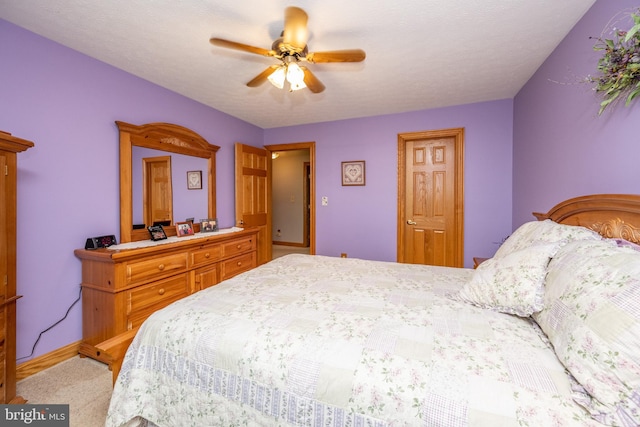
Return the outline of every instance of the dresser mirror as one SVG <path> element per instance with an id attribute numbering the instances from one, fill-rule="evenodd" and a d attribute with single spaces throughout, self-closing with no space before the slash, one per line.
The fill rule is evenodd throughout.
<path id="1" fill-rule="evenodd" d="M 165 231 L 168 236 L 176 235 L 173 223 L 183 221 L 188 217 L 203 211 L 206 203 L 206 213 L 209 218 L 216 218 L 215 156 L 219 147 L 208 143 L 204 138 L 189 129 L 169 123 L 152 123 L 139 126 L 117 121 L 120 137 L 120 243 L 150 239 L 146 222 L 143 218 L 144 203 L 142 193 L 143 159 L 163 159 L 169 166 L 171 195 L 168 208 L 168 212 L 164 218 L 170 226 L 165 226 Z M 201 171 L 201 183 L 193 190 L 193 185 L 187 186 L 187 172 Z M 186 203 L 196 212 L 184 211 Z M 181 200 L 178 206 L 174 206 L 174 200 Z M 188 203 L 183 202 L 188 199 Z"/>

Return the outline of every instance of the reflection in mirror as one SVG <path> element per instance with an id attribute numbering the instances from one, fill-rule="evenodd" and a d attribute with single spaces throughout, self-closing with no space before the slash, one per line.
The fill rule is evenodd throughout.
<path id="1" fill-rule="evenodd" d="M 168 212 L 161 213 L 171 223 L 181 222 L 188 218 L 216 218 L 216 160 L 216 153 L 220 147 L 209 143 L 201 136 L 188 128 L 168 123 L 151 123 L 143 125 L 137 125 L 116 121 L 119 131 L 120 167 L 120 242 L 124 243 L 149 239 L 149 234 L 146 228 L 133 225 L 146 224 L 143 200 L 145 186 L 142 171 L 142 158 L 150 159 L 164 157 L 166 176 L 163 178 L 168 188 L 163 190 L 162 194 L 172 193 L 170 208 L 168 198 L 160 204 Z M 187 189 L 187 171 L 201 171 L 202 189 Z M 176 236 L 175 227 L 166 227 L 165 231 L 168 236 Z M 169 169 L 172 170 L 170 182 L 167 178 Z M 196 223 L 196 232 L 200 226 Z"/>
<path id="2" fill-rule="evenodd" d="M 141 147 L 132 147 L 132 179 L 133 225 L 139 224 L 152 225 L 154 220 L 169 220 L 171 225 L 177 222 L 184 221 L 188 218 L 193 217 L 197 220 L 208 217 L 208 182 L 203 180 L 201 189 L 189 190 L 187 184 L 187 171 L 203 171 L 204 177 L 208 168 L 208 159 L 172 153 Z M 170 163 L 169 176 L 171 180 L 167 186 L 160 185 L 161 188 L 169 187 L 169 193 L 173 193 L 168 199 L 171 203 L 166 208 L 167 215 L 162 218 L 158 215 L 152 216 L 153 220 L 144 217 L 145 195 L 144 187 L 145 177 L 144 159 L 150 159 L 166 157 L 169 153 Z M 150 211 L 152 206 L 163 205 L 162 198 L 158 197 L 161 203 L 154 203 L 148 199 L 146 204 Z M 150 200 L 154 192 L 150 190 L 150 183 L 148 183 L 147 196 Z"/>

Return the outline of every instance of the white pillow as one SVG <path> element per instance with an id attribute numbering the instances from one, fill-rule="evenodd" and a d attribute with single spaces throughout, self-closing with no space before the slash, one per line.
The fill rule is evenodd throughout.
<path id="1" fill-rule="evenodd" d="M 515 230 L 499 248 L 493 258 L 500 258 L 536 244 L 547 244 L 561 242 L 565 243 L 570 241 L 581 240 L 601 240 L 604 238 L 595 231 L 579 226 L 559 224 L 548 219 L 543 221 L 533 221 L 525 223 Z"/>
<path id="2" fill-rule="evenodd" d="M 506 255 L 500 258 L 493 258 L 485 261 L 476 269 L 470 282 L 466 284 L 458 294 L 459 299 L 482 307 L 520 316 L 526 317 L 543 309 L 544 283 L 548 264 L 551 258 L 557 251 L 560 245 L 556 243 L 550 244 L 535 245 Z"/>
<path id="3" fill-rule="evenodd" d="M 617 247 L 614 240 L 598 241 L 578 241 L 569 243 L 562 247 L 549 264 L 545 287 L 545 308 L 533 316 L 552 343 L 559 359 L 587 392 L 588 396 L 575 395 L 574 399 L 588 409 L 594 419 L 604 424 L 617 426 L 640 425 L 640 252 L 629 248 Z"/>

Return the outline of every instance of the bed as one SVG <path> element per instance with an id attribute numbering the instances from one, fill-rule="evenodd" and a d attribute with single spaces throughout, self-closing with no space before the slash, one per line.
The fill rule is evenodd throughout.
<path id="1" fill-rule="evenodd" d="M 475 270 L 305 255 L 287 255 L 179 301 L 153 314 L 140 328 L 127 351 L 114 387 L 106 424 L 110 426 L 468 426 L 635 426 L 640 424 L 640 250 L 640 195 L 592 195 L 569 200 L 516 229 L 492 257 Z"/>

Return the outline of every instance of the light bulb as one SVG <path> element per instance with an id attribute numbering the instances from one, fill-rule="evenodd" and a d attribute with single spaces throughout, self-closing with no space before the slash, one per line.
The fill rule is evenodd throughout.
<path id="1" fill-rule="evenodd" d="M 287 68 L 286 77 L 287 81 L 289 82 L 291 91 L 302 89 L 306 87 L 306 85 L 304 82 L 304 71 L 300 68 L 298 64 L 294 62 L 288 64 Z"/>
<path id="2" fill-rule="evenodd" d="M 274 72 L 270 75 L 269 74 L 268 80 L 276 87 L 280 89 L 284 88 L 285 74 L 285 66 L 281 66 Z"/>

